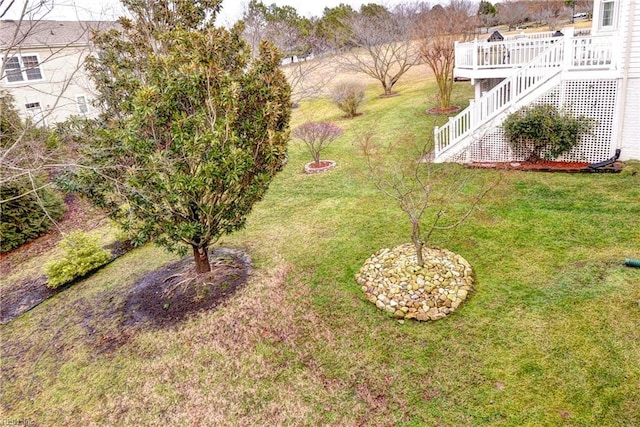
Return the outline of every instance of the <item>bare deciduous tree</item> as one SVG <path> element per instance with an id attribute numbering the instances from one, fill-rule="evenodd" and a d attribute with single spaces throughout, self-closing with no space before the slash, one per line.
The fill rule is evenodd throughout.
<path id="1" fill-rule="evenodd" d="M 71 151 L 55 142 L 55 136 L 52 132 L 54 125 L 70 114 L 89 115 L 91 98 L 94 94 L 83 67 L 84 60 L 91 52 L 90 36 L 92 28 L 98 26 L 100 22 L 72 21 L 52 21 L 46 19 L 57 3 L 52 0 L 15 2 L 1 0 L 0 5 L 0 17 L 9 16 L 14 19 L 2 22 L 0 29 L 0 77 L 4 93 L 0 96 L 15 103 L 15 110 L 21 114 L 12 124 L 11 138 L 5 138 L 0 149 L 0 185 L 6 185 L 12 181 L 29 179 L 32 183 L 34 193 L 38 190 L 38 185 L 50 185 L 47 180 L 37 179 L 69 160 L 63 156 Z"/>
<path id="2" fill-rule="evenodd" d="M 257 0 L 252 0 L 247 6 L 243 14 L 244 28 L 243 36 L 252 47 L 252 52 L 257 52 L 261 40 L 269 40 L 282 52 L 285 57 L 283 70 L 292 89 L 292 102 L 295 106 L 304 100 L 318 96 L 329 84 L 336 73 L 336 67 L 314 56 L 324 50 L 323 43 L 314 30 L 314 26 L 310 19 L 299 16 L 294 8 L 290 6 L 278 6 L 274 4 L 268 6 Z"/>
<path id="3" fill-rule="evenodd" d="M 439 108 L 446 109 L 451 106 L 451 94 L 453 87 L 453 70 L 455 63 L 455 42 L 469 40 L 473 35 L 477 21 L 473 6 L 468 0 L 451 0 L 445 7 L 439 6 L 426 13 L 417 30 L 420 41 L 420 55 L 430 68 L 434 74 L 438 88 L 438 94 Z"/>
<path id="4" fill-rule="evenodd" d="M 480 176 L 476 171 L 453 164 L 437 164 L 426 161 L 427 155 L 425 148 L 418 147 L 411 153 L 407 153 L 407 149 L 415 138 L 409 136 L 393 144 L 385 145 L 378 143 L 373 132 L 368 132 L 359 141 L 360 148 L 367 162 L 370 179 L 378 190 L 391 199 L 395 201 L 407 216 L 411 224 L 411 238 L 416 250 L 417 263 L 421 268 L 424 264 L 422 251 L 434 232 L 454 229 L 463 223 L 476 209 L 481 200 L 499 181 L 491 181 L 489 175 Z"/>
<path id="5" fill-rule="evenodd" d="M 292 131 L 292 136 L 301 140 L 306 144 L 314 161 L 314 165 L 319 168 L 321 165 L 320 152 L 332 143 L 344 133 L 341 127 L 329 122 L 308 122 L 299 126 Z"/>
<path id="6" fill-rule="evenodd" d="M 326 58 L 314 56 L 291 62 L 283 67 L 283 71 L 286 75 L 292 91 L 291 100 L 294 106 L 307 99 L 314 98 L 324 93 L 337 74 L 336 67 Z"/>
<path id="7" fill-rule="evenodd" d="M 345 51 L 339 57 L 342 66 L 349 70 L 366 74 L 378 81 L 382 85 L 385 97 L 393 94 L 392 89 L 399 80 L 410 68 L 419 63 L 420 57 L 419 49 L 412 37 L 412 31 L 419 16 L 417 4 L 404 4 L 389 10 L 376 8 L 349 18 L 347 25 L 351 30 L 351 43 L 354 47 Z"/>
<path id="8" fill-rule="evenodd" d="M 520 0 L 504 0 L 504 1 L 496 5 L 500 22 L 508 25 L 510 31 L 524 23 L 529 16 L 529 10 L 527 2 Z"/>

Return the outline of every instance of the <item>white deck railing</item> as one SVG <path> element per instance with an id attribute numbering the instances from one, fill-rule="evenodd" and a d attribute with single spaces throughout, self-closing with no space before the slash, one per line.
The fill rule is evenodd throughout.
<path id="1" fill-rule="evenodd" d="M 469 106 L 455 117 L 450 117 L 449 122 L 442 126 L 434 128 L 435 144 L 435 159 L 437 160 L 445 151 L 449 151 L 468 135 L 484 123 L 490 120 L 526 93 L 536 87 L 541 80 L 545 80 L 558 73 L 564 61 L 564 54 L 565 50 L 564 39 L 560 38 L 526 66 L 522 68 L 516 73 L 499 84 L 479 99 L 471 102 Z"/>
<path id="2" fill-rule="evenodd" d="M 554 37 L 555 32 L 544 32 L 540 33 L 531 33 L 505 36 L 505 40 L 493 42 L 475 40 L 471 42 L 455 44 L 455 50 L 456 68 L 475 70 L 518 67 L 526 64 L 564 36 Z M 596 39 L 596 37 L 585 36 L 581 33 L 582 38 L 576 38 L 575 41 Z M 572 28 L 564 29 L 570 37 L 573 33 Z"/>
<path id="3" fill-rule="evenodd" d="M 614 53 L 613 40 L 611 36 L 592 36 L 588 37 L 580 37 L 570 39 L 571 47 L 571 54 L 572 62 L 570 65 L 571 69 L 613 68 L 615 66 L 614 59 Z"/>
<path id="4" fill-rule="evenodd" d="M 496 42 L 480 42 L 476 41 L 462 44 L 456 44 L 455 50 L 456 68 L 473 69 L 475 70 L 482 69 L 508 68 L 521 66 L 527 63 L 561 39 L 561 37 L 547 38 L 522 38 L 507 40 Z"/>
<path id="5" fill-rule="evenodd" d="M 544 32 L 527 33 L 523 32 L 516 34 L 505 35 L 503 36 L 505 40 L 512 40 L 525 38 L 534 39 L 552 38 L 556 31 L 548 31 Z"/>
<path id="6" fill-rule="evenodd" d="M 441 161 L 450 153 L 457 152 L 470 134 L 527 95 L 554 76 L 564 70 L 578 70 L 611 68 L 615 66 L 613 58 L 613 40 L 610 36 L 574 37 L 569 34 L 563 37 L 559 37 L 539 43 L 535 41 L 525 48 L 530 50 L 529 55 L 538 54 L 523 67 L 478 99 L 471 102 L 467 108 L 454 117 L 449 118 L 449 122 L 442 126 L 434 128 L 435 146 L 435 161 Z M 522 58 L 527 55 L 520 52 L 518 58 Z"/>

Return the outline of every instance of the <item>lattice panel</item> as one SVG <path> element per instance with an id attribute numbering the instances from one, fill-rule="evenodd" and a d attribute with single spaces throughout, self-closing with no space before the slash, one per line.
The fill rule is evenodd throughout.
<path id="1" fill-rule="evenodd" d="M 536 104 L 546 103 L 571 111 L 577 116 L 582 115 L 595 119 L 596 123 L 592 133 L 583 137 L 581 143 L 570 152 L 558 160 L 571 161 L 598 162 L 613 156 L 612 138 L 615 108 L 618 85 L 618 80 L 610 80 L 577 80 L 565 81 L 546 93 L 537 100 Z M 476 135 L 476 141 L 469 146 L 470 160 L 476 162 L 490 162 L 521 161 L 525 159 L 525 153 L 512 150 L 506 141 L 501 127 L 496 127 L 482 135 Z"/>

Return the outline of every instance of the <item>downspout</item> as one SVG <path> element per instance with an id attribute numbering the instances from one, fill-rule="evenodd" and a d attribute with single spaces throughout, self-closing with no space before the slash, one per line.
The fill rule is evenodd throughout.
<path id="1" fill-rule="evenodd" d="M 622 108 L 620 115 L 616 145 L 616 149 L 619 150 L 622 148 L 624 128 L 623 128 L 625 120 L 627 105 L 627 95 L 629 75 L 631 48 L 633 32 L 633 21 L 635 13 L 636 0 L 631 0 L 629 8 L 626 41 L 626 49 L 624 55 L 622 82 L 621 104 Z"/>

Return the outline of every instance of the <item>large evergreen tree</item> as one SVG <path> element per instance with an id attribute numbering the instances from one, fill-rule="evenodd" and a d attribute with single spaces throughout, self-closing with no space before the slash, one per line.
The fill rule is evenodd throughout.
<path id="1" fill-rule="evenodd" d="M 290 112 L 290 89 L 279 67 L 281 56 L 271 44 L 263 43 L 257 56 L 252 60 L 250 50 L 241 37 L 243 28 L 240 23 L 230 30 L 215 27 L 214 22 L 222 0 L 122 0 L 132 18 L 120 18 L 120 28 L 95 36 L 95 43 L 100 53 L 88 65 L 100 95 L 99 100 L 104 112 L 85 144 L 86 167 L 77 171 L 70 182 L 99 206 L 105 208 L 116 221 L 140 240 L 153 240 L 171 250 L 183 251 L 192 247 L 198 274 L 210 271 L 207 248 L 221 236 L 242 227 L 254 203 L 263 197 L 273 176 L 280 170 L 285 160 Z"/>

